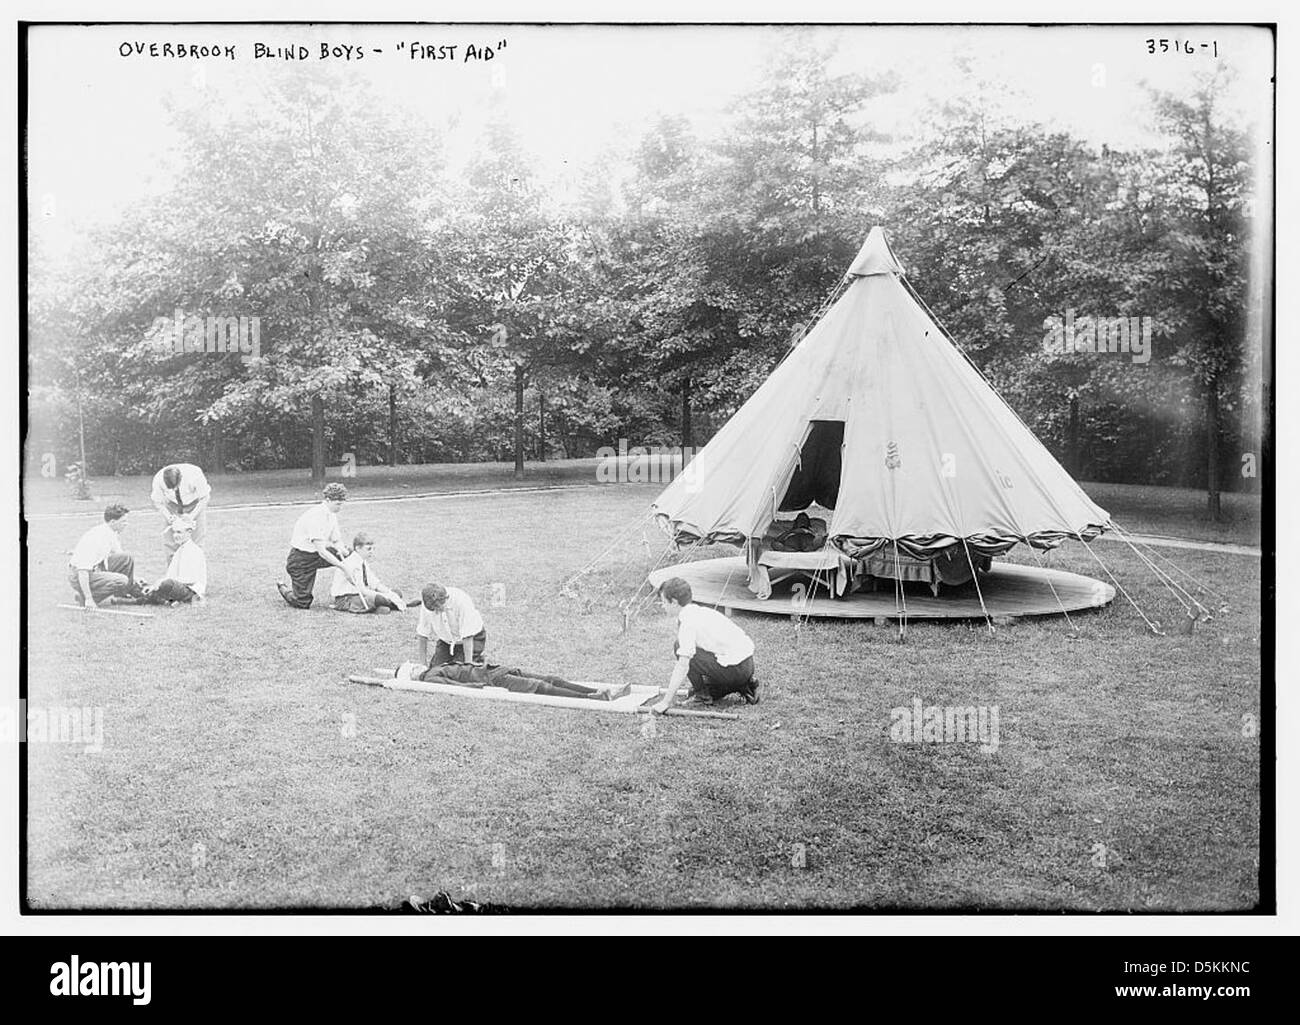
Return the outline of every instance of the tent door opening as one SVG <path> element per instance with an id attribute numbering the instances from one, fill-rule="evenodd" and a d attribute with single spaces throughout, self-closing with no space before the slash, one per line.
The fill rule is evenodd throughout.
<path id="1" fill-rule="evenodd" d="M 815 503 L 827 509 L 834 509 L 838 499 L 842 470 L 842 452 L 845 424 L 843 420 L 814 420 L 809 422 L 809 427 L 800 450 L 800 456 L 785 492 L 778 507 L 781 512 L 802 511 Z"/>

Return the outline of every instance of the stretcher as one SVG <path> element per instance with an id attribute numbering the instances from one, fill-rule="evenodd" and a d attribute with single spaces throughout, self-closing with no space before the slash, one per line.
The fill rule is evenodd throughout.
<path id="1" fill-rule="evenodd" d="M 500 687 L 474 687 L 449 683 L 438 683 L 395 678 L 391 669 L 372 669 L 372 675 L 348 675 L 348 682 L 394 690 L 443 695 L 478 700 L 529 704 L 617 714 L 650 714 L 652 705 L 661 698 L 662 692 L 656 687 L 637 685 L 614 685 L 585 681 L 575 681 L 587 686 L 622 694 L 607 700 L 598 700 L 512 692 Z M 735 720 L 740 718 L 738 714 L 705 709 L 689 709 L 673 707 L 662 713 L 670 716 Z"/>

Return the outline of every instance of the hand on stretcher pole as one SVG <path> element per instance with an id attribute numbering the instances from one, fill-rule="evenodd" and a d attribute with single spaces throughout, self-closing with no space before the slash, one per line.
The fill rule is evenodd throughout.
<path id="1" fill-rule="evenodd" d="M 153 612 L 122 609 L 107 608 L 100 604 L 77 605 L 70 603 L 60 603 L 58 607 L 64 609 L 85 612 L 125 616 L 137 618 L 154 618 Z"/>

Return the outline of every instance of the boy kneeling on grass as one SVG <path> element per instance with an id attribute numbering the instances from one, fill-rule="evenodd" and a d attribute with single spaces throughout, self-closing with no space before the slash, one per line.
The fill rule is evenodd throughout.
<path id="1" fill-rule="evenodd" d="M 313 602 L 313 590 L 318 570 L 334 567 L 350 578 L 351 570 L 344 567 L 343 559 L 349 552 L 342 550 L 341 534 L 337 515 L 347 497 L 346 486 L 335 482 L 327 484 L 323 490 L 322 501 L 299 516 L 293 528 L 290 548 L 285 567 L 291 582 L 291 588 L 278 581 L 276 586 L 284 601 L 293 608 L 309 609 Z"/>
<path id="2" fill-rule="evenodd" d="M 651 708 L 660 714 L 670 708 L 683 681 L 689 678 L 692 688 L 691 698 L 709 705 L 731 693 L 738 693 L 746 703 L 757 704 L 759 683 L 754 674 L 754 643 L 735 623 L 717 610 L 695 604 L 689 583 L 681 578 L 671 578 L 662 584 L 659 591 L 663 608 L 677 617 L 678 631 L 674 647 L 676 661 L 665 696 Z"/>
<path id="3" fill-rule="evenodd" d="M 375 549 L 375 540 L 368 531 L 359 531 L 354 538 L 351 553 L 342 559 L 342 566 L 335 570 L 331 590 L 332 605 L 335 610 L 359 614 L 371 613 L 388 614 L 391 610 L 404 611 L 408 604 L 401 594 L 384 585 L 369 566 L 369 559 Z"/>
<path id="4" fill-rule="evenodd" d="M 398 679 L 452 683 L 472 687 L 500 687 L 514 692 L 607 701 L 627 694 L 627 685 L 611 690 L 589 686 L 556 676 L 523 669 L 489 665 L 483 655 L 486 642 L 486 630 L 481 617 L 467 594 L 459 589 L 432 583 L 423 588 L 420 616 L 417 626 L 419 662 L 402 664 L 395 674 Z M 437 640 L 433 656 L 429 657 L 428 642 L 431 637 Z"/>
<path id="5" fill-rule="evenodd" d="M 116 502 L 107 505 L 103 512 L 103 521 L 84 533 L 70 555 L 68 580 L 72 587 L 76 603 L 94 609 L 100 604 L 109 605 L 116 601 L 128 603 L 139 597 L 142 582 L 134 578 L 134 557 L 124 552 L 120 537 L 127 527 L 128 507 Z"/>
<path id="6" fill-rule="evenodd" d="M 484 622 L 469 596 L 461 589 L 430 583 L 424 587 L 417 628 L 419 661 L 431 667 L 459 661 L 469 664 L 483 664 L 486 635 Z M 428 643 L 432 637 L 436 642 L 432 658 L 428 652 Z"/>

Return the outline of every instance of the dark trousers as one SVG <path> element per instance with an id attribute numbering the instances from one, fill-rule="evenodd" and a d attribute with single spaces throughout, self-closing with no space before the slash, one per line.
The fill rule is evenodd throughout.
<path id="1" fill-rule="evenodd" d="M 429 667 L 419 678 L 427 682 L 446 681 L 473 687 L 489 686 L 503 688 L 512 692 L 588 699 L 607 700 L 603 690 L 576 683 L 557 676 L 537 673 L 524 669 L 493 666 L 472 666 L 460 664 Z"/>
<path id="2" fill-rule="evenodd" d="M 729 694 L 745 690 L 753 678 L 754 664 L 752 655 L 735 666 L 721 666 L 713 653 L 697 648 L 689 663 L 687 675 L 694 692 L 704 692 L 716 700 Z M 677 645 L 674 643 L 674 655 L 677 656 Z"/>
<path id="3" fill-rule="evenodd" d="M 373 600 L 373 604 L 368 606 L 360 594 L 337 596 L 333 601 L 333 608 L 337 611 L 359 614 L 374 613 L 379 607 L 386 607 L 392 610 L 400 611 L 401 607 L 382 594 L 375 593 Z"/>
<path id="4" fill-rule="evenodd" d="M 432 656 L 429 663 L 430 667 L 441 666 L 463 658 L 463 640 L 456 643 L 454 647 L 454 654 L 452 647 L 442 640 L 438 639 Z M 481 662 L 486 643 L 486 629 L 484 628 L 472 638 L 472 657 L 475 662 Z"/>
<path id="5" fill-rule="evenodd" d="M 309 608 L 313 601 L 313 592 L 317 570 L 333 567 L 315 551 L 307 552 L 291 547 L 285 566 L 292 585 L 292 604 L 300 608 Z M 337 558 L 342 558 L 334 548 L 327 549 Z"/>
<path id="6" fill-rule="evenodd" d="M 161 581 L 151 593 L 145 597 L 145 601 L 150 604 L 164 604 L 168 602 L 191 603 L 197 595 L 190 586 L 169 578 Z"/>
<path id="7" fill-rule="evenodd" d="M 102 564 L 89 572 L 89 583 L 93 599 L 97 603 L 111 596 L 135 596 L 138 592 L 134 577 L 134 559 L 129 554 L 119 553 L 107 557 Z M 69 578 L 78 604 L 84 604 L 85 597 L 82 592 L 77 570 L 70 569 Z"/>

